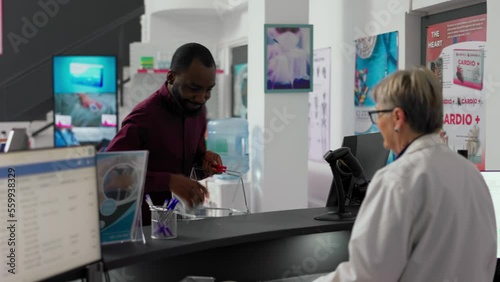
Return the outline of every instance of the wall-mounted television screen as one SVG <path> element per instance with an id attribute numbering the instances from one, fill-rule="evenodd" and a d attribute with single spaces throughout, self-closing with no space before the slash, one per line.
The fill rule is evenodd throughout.
<path id="1" fill-rule="evenodd" d="M 115 56 L 58 55 L 53 57 L 53 80 L 54 102 L 54 141 L 55 147 L 61 147 L 93 144 L 92 145 L 98 146 L 112 140 L 116 133 L 118 116 L 117 105 L 117 61 Z"/>

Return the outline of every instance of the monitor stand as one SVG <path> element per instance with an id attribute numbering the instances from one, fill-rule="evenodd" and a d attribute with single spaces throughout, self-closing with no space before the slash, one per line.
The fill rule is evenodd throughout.
<path id="1" fill-rule="evenodd" d="M 315 220 L 330 221 L 344 222 L 345 221 L 354 221 L 356 217 L 357 213 L 351 211 L 345 206 L 345 202 L 346 198 L 343 184 L 342 177 L 338 168 L 336 165 L 337 159 L 330 164 L 333 175 L 333 179 L 327 201 L 327 207 L 331 207 L 333 209 L 325 214 L 318 216 L 314 217 Z M 336 194 L 336 208 L 332 207 L 333 203 L 331 201 L 333 194 Z M 348 187 L 352 186 L 352 177 Z"/>
<path id="2" fill-rule="evenodd" d="M 356 218 L 356 213 L 349 211 L 345 211 L 341 213 L 337 211 L 330 211 L 328 213 L 314 217 L 315 220 L 326 221 L 354 221 Z"/>

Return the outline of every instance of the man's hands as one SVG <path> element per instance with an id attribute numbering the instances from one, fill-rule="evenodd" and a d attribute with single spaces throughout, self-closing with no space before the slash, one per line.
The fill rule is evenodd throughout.
<path id="1" fill-rule="evenodd" d="M 170 191 L 174 193 L 184 200 L 190 207 L 196 206 L 204 202 L 205 198 L 208 198 L 209 194 L 207 189 L 198 182 L 180 174 L 172 174 L 170 177 L 170 184 L 169 182 Z M 207 150 L 203 160 L 203 169 L 206 174 L 210 176 L 215 173 L 219 173 L 215 166 L 222 165 L 222 161 L 221 157 L 217 154 Z"/>
<path id="2" fill-rule="evenodd" d="M 172 174 L 170 178 L 170 190 L 184 200 L 190 207 L 194 207 L 204 202 L 205 198 L 209 196 L 207 189 L 199 183 L 183 175 L 177 174 Z"/>
<path id="3" fill-rule="evenodd" d="M 206 151 L 206 153 L 203 162 L 203 168 L 204 172 L 210 176 L 211 176 L 215 173 L 221 173 L 217 171 L 217 169 L 213 166 L 222 165 L 223 165 L 221 157 L 218 154 L 211 151 Z"/>

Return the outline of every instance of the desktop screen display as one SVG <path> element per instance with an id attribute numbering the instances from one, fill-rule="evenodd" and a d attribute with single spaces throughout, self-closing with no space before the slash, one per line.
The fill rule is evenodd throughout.
<path id="1" fill-rule="evenodd" d="M 348 147 L 359 162 L 363 169 L 366 177 L 368 181 L 371 181 L 376 172 L 387 164 L 389 154 L 389 150 L 385 149 L 383 143 L 383 136 L 379 133 L 371 133 L 367 134 L 350 136 L 345 136 L 343 140 L 342 147 Z"/>
<path id="2" fill-rule="evenodd" d="M 25 128 L 13 128 L 9 133 L 7 141 L 4 150 L 6 152 L 29 150 L 30 146 L 29 140 L 29 136 L 27 134 L 27 129 Z"/>
<path id="3" fill-rule="evenodd" d="M 385 166 L 387 163 L 389 155 L 389 150 L 385 149 L 383 143 L 383 138 L 380 133 L 370 133 L 366 134 L 349 136 L 345 136 L 343 140 L 342 147 L 346 147 L 349 148 L 353 156 L 357 159 L 363 170 L 367 181 L 370 182 L 377 171 Z M 332 182 L 325 206 L 330 207 L 337 205 L 336 187 L 335 182 Z M 346 193 L 350 190 L 351 177 L 347 177 L 342 179 L 343 186 Z M 353 195 L 354 198 L 364 198 L 364 195 Z"/>
<path id="4" fill-rule="evenodd" d="M 95 155 L 95 150 L 93 146 L 74 147 L 16 152 L 0 154 L 0 200 L 0 219 L 4 226 L 0 231 L 0 247 L 1 255 L 0 281 L 6 282 L 29 281 L 39 281 L 100 260 L 101 254 Z"/>
<path id="5" fill-rule="evenodd" d="M 497 258 L 500 258 L 500 171 L 482 171 L 481 173 L 483 176 L 488 187 L 493 201 L 495 212 L 496 221 L 497 229 Z"/>
<path id="6" fill-rule="evenodd" d="M 90 144 L 96 145 L 106 140 L 112 140 L 117 131 L 117 79 L 116 56 L 64 56 L 53 56 L 54 119 L 54 142 L 56 147 L 61 147 Z"/>

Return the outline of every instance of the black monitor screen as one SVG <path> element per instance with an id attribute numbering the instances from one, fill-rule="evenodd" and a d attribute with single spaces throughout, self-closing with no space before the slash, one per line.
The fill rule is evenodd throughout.
<path id="1" fill-rule="evenodd" d="M 384 148 L 383 142 L 383 138 L 380 133 L 371 133 L 367 134 L 350 136 L 345 136 L 343 140 L 342 147 L 346 147 L 350 148 L 352 154 L 357 158 L 363 169 L 367 180 L 371 181 L 376 171 L 383 167 L 387 164 L 388 157 L 390 152 Z"/>
<path id="2" fill-rule="evenodd" d="M 367 181 L 370 182 L 377 171 L 387 164 L 390 151 L 384 148 L 383 139 L 380 133 L 370 133 L 361 135 L 345 136 L 343 140 L 342 147 L 346 147 L 350 149 L 352 154 L 354 155 L 362 167 Z M 335 182 L 332 182 L 326 205 L 328 207 L 332 207 L 337 205 L 336 187 Z M 342 181 L 346 194 L 350 189 L 352 184 L 351 181 L 351 177 L 343 177 Z M 359 200 L 365 197 L 363 195 L 352 195 Z"/>

